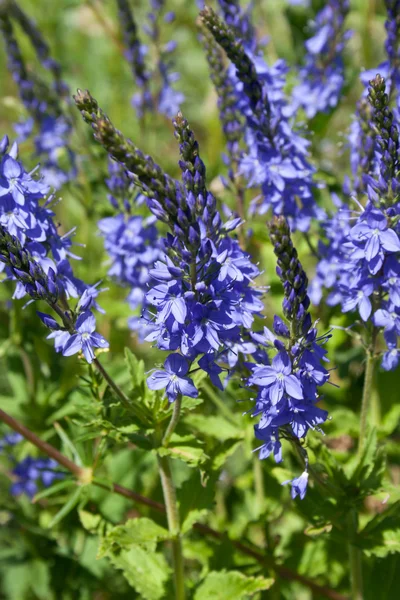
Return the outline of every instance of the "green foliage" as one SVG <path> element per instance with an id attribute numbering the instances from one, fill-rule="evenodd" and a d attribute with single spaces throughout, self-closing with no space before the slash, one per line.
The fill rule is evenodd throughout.
<path id="1" fill-rule="evenodd" d="M 273 585 L 274 580 L 261 577 L 256 578 L 252 577 L 247 577 L 238 571 L 228 571 L 216 572 L 214 571 L 209 573 L 205 579 L 198 588 L 195 593 L 194 600 L 229 600 L 233 598 L 240 600 L 253 596 L 256 592 L 267 590 Z"/>
<path id="2" fill-rule="evenodd" d="M 242 381 L 231 378 L 223 391 L 214 389 L 207 375 L 199 370 L 192 374 L 200 397 L 183 399 L 180 420 L 167 446 L 161 441 L 174 409 L 161 392 L 151 392 L 146 385 L 147 372 L 163 363 L 166 354 L 136 340 L 126 323 L 132 313 L 125 299 L 128 293 L 107 276 L 106 254 L 97 231 L 97 220 L 114 214 L 105 196 L 106 158 L 72 113 L 75 129 L 72 146 L 82 155 L 76 182 L 62 187 L 62 200 L 54 209 L 64 232 L 78 225 L 76 242 L 85 244 L 84 260 L 75 262 L 77 276 L 91 283 L 102 280 L 108 289 L 98 299 L 107 312 L 99 318 L 100 331 L 110 340 L 110 352 L 99 354 L 102 363 L 130 400 L 124 404 L 98 372 L 81 360 L 56 354 L 35 311 L 47 309 L 40 303 L 23 307 L 26 300 L 9 302 L 14 290 L 10 281 L 0 285 L 0 406 L 82 468 L 92 469 L 91 481 L 79 481 L 69 473 L 48 488 L 40 488 L 32 503 L 25 495 L 14 499 L 8 491 L 14 480 L 14 461 L 45 456 L 29 442 L 22 442 L 12 449 L 13 459 L 3 450 L 0 455 L 0 598 L 7 600 L 90 600 L 173 599 L 173 539 L 168 530 L 166 515 L 130 498 L 129 490 L 165 504 L 157 464 L 159 456 L 168 458 L 176 488 L 188 597 L 195 600 L 283 599 L 324 597 L 273 569 L 274 562 L 347 597 L 351 588 L 347 557 L 349 540 L 362 552 L 365 600 L 393 600 L 400 586 L 399 401 L 399 373 L 377 373 L 378 396 L 373 397 L 369 437 L 361 456 L 357 456 L 365 351 L 357 338 L 349 336 L 350 317 L 325 304 L 311 309 L 322 333 L 335 325 L 328 347 L 332 380 L 338 387 L 326 386 L 320 404 L 333 418 L 324 426 L 325 436 L 313 431 L 307 441 L 311 470 L 309 490 L 305 499 L 291 501 L 289 486 L 281 485 L 305 468 L 289 441 L 284 441 L 285 463 L 277 467 L 271 459 L 259 463 L 253 431 L 254 420 L 246 413 L 253 405 Z M 136 120 L 129 100 L 135 90 L 130 69 L 122 57 L 116 17 L 116 2 L 69 0 L 25 0 L 19 4 L 37 21 L 73 92 L 77 87 L 93 89 L 120 129 L 139 143 L 172 176 L 178 176 L 178 152 L 169 121 L 160 115 Z M 355 33 L 346 57 L 346 94 L 337 110 L 307 122 L 313 160 L 320 167 L 317 177 L 326 181 L 326 188 L 315 191 L 321 206 L 329 206 L 331 192 L 340 193 L 349 162 L 343 143 L 360 91 L 357 76 L 360 67 L 372 68 L 384 58 L 384 4 L 353 0 L 348 23 Z M 235 212 L 237 199 L 216 178 L 227 171 L 221 157 L 225 144 L 204 56 L 198 41 L 196 2 L 171 0 L 165 4 L 178 15 L 170 37 L 178 42 L 176 70 L 182 74 L 179 86 L 187 96 L 183 109 L 198 137 L 210 187 Z M 272 40 L 265 50 L 268 60 L 283 56 L 292 64 L 303 57 L 308 20 L 324 2 L 313 0 L 307 10 L 284 2 L 255 2 L 255 19 L 261 35 L 268 34 Z M 264 216 L 255 216 L 246 224 L 253 233 L 245 242 L 261 268 L 260 285 L 272 286 L 266 298 L 265 319 L 258 322 L 271 328 L 273 315 L 279 313 L 282 295 Z M 5 56 L 1 47 L 2 98 L 0 102 L 1 133 L 15 139 L 13 124 L 27 115 L 17 97 L 15 84 L 6 73 Z M 310 279 L 316 262 L 300 232 L 294 233 L 294 241 Z M 141 25 L 148 10 L 148 0 L 130 1 Z M 29 139 L 19 146 L 25 164 L 36 165 Z M 32 50 L 17 30 L 31 73 L 37 68 Z M 128 495 L 115 494 L 113 484 L 127 489 Z M 218 532 L 206 535 L 197 524 Z M 247 554 L 233 543 L 242 544 L 251 551 Z M 11 430 L 1 425 L 0 438 Z M 245 203 L 249 203 L 253 191 L 246 191 Z M 313 228 L 308 235 L 317 247 Z M 137 214 L 148 214 L 142 206 Z"/>
<path id="3" fill-rule="evenodd" d="M 123 525 L 111 528 L 102 540 L 99 550 L 98 558 L 107 557 L 116 568 L 121 570 L 130 585 L 146 600 L 158 600 L 164 597 L 165 585 L 169 577 L 170 571 L 163 554 L 156 552 L 157 543 L 168 539 L 170 535 L 168 531 L 158 525 L 152 520 L 146 518 L 130 519 Z"/>

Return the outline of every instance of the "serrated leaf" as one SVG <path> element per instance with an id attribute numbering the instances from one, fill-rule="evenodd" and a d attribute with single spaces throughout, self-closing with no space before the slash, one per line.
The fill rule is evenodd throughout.
<path id="1" fill-rule="evenodd" d="M 305 535 L 307 535 L 311 537 L 315 537 L 320 535 L 322 534 L 329 533 L 332 529 L 332 524 L 329 523 L 325 525 L 320 527 L 311 526 L 307 527 L 304 531 Z"/>
<path id="2" fill-rule="evenodd" d="M 122 571 L 124 576 L 128 582 L 136 591 L 140 596 L 146 600 L 159 600 L 165 596 L 165 585 L 169 578 L 170 574 L 170 570 L 166 561 L 162 554 L 146 550 L 139 546 L 135 545 L 128 550 L 123 550 L 118 554 L 111 554 L 109 557 L 114 566 Z"/>
<path id="3" fill-rule="evenodd" d="M 366 478 L 372 469 L 377 450 L 377 433 L 375 428 L 372 428 L 369 433 L 364 445 L 364 450 L 361 456 L 355 464 L 351 465 L 348 471 L 350 482 L 354 485 L 358 485 L 362 480 Z"/>
<path id="4" fill-rule="evenodd" d="M 263 577 L 247 577 L 238 571 L 222 571 L 218 572 L 214 571 L 209 573 L 205 579 L 197 589 L 193 600 L 233 600 L 242 600 L 260 591 L 268 590 L 274 583 L 274 579 L 267 579 Z"/>
<path id="5" fill-rule="evenodd" d="M 173 458 L 181 460 L 191 467 L 197 467 L 204 463 L 208 458 L 204 451 L 203 446 L 199 442 L 194 435 L 188 434 L 190 435 L 180 436 L 175 433 L 172 436 L 168 447 L 160 447 L 154 450 L 159 456 L 169 456 Z"/>
<path id="6" fill-rule="evenodd" d="M 112 528 L 103 539 L 100 546 L 98 556 L 100 558 L 106 555 L 117 547 L 121 549 L 128 549 L 134 544 L 146 547 L 150 551 L 154 551 L 156 547 L 157 542 L 169 539 L 170 535 L 168 531 L 150 519 L 144 518 L 131 519 L 122 525 L 119 525 Z"/>
<path id="7" fill-rule="evenodd" d="M 195 448 L 191 446 L 173 446 L 166 448 L 162 448 L 157 449 L 157 453 L 161 456 L 169 456 L 172 458 L 181 460 L 191 467 L 197 467 L 206 461 L 207 457 L 203 449 L 199 448 Z"/>

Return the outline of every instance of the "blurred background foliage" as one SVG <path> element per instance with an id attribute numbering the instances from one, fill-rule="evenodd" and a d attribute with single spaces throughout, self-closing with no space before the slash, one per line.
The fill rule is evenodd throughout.
<path id="1" fill-rule="evenodd" d="M 212 391 L 205 381 L 200 390 L 205 401 L 185 422 L 205 444 L 205 431 L 220 445 L 228 441 L 228 461 L 220 478 L 199 491 L 206 496 L 215 491 L 215 504 L 204 497 L 204 507 L 214 506 L 208 522 L 239 540 L 244 535 L 260 546 L 264 546 L 287 566 L 336 589 L 348 590 L 348 572 L 342 538 L 318 536 L 310 530 L 320 499 L 312 489 L 303 502 L 291 502 L 287 489 L 280 486 L 290 468 L 290 457 L 281 469 L 269 461 L 256 462 L 251 451 L 254 446 L 250 416 L 240 416 L 251 407 L 247 392 L 235 382 L 224 395 Z M 115 435 L 86 426 L 98 413 L 91 389 L 80 379 L 89 369 L 75 358 L 57 356 L 35 314 L 36 305 L 23 308 L 24 301 L 11 302 L 12 286 L 7 283 L 0 286 L 0 406 L 67 453 L 70 438 L 85 465 L 93 465 L 107 447 L 107 455 L 100 468 L 101 475 L 155 499 L 162 500 L 153 454 L 136 446 L 127 435 Z M 9 600 L 99 600 L 141 597 L 105 559 L 96 560 L 98 527 L 90 519 L 95 513 L 114 525 L 138 514 L 129 500 L 100 489 L 90 489 L 85 507 L 69 513 L 58 525 L 49 529 L 48 525 L 66 498 L 61 494 L 32 504 L 26 497 L 14 498 L 9 495 L 10 475 L 6 461 L 0 468 L 0 597 Z M 71 90 L 88 88 L 116 125 L 170 174 L 178 175 L 178 150 L 171 123 L 161 115 L 150 115 L 140 125 L 130 102 L 134 89 L 130 68 L 124 58 L 115 5 L 111 0 L 20 0 L 21 7 L 35 19 L 62 68 Z M 100 330 L 110 342 L 110 352 L 104 355 L 104 362 L 121 385 L 129 384 L 129 373 L 123 358 L 125 345 L 145 360 L 146 371 L 164 360 L 161 353 L 144 344 L 139 344 L 128 328 L 129 307 L 124 301 L 128 292 L 107 279 L 107 260 L 96 224 L 99 219 L 112 214 L 104 181 L 107 171 L 106 157 L 73 107 L 75 128 L 73 143 L 80 160 L 78 180 L 62 188 L 56 214 L 64 231 L 77 226 L 76 241 L 85 246 L 76 250 L 83 260 L 75 262 L 76 274 L 87 282 L 105 281 L 109 289 L 99 299 L 107 314 L 99 316 Z M 319 116 L 307 124 L 313 159 L 328 187 L 318 191 L 319 201 L 329 207 L 329 192 L 339 192 L 350 164 L 345 140 L 360 90 L 359 71 L 379 64 L 383 58 L 385 9 L 380 0 L 352 0 L 347 23 L 354 33 L 346 50 L 346 91 L 338 109 L 331 114 Z M 177 87 L 186 95 L 182 110 L 197 136 L 211 187 L 231 208 L 235 208 L 218 179 L 226 171 L 221 159 L 224 143 L 214 94 L 196 26 L 198 8 L 195 0 L 168 0 L 167 6 L 176 12 L 176 21 L 165 27 L 165 40 L 174 39 L 179 46 L 174 56 L 181 79 Z M 320 406 L 327 407 L 332 417 L 326 426 L 324 442 L 340 465 L 347 462 L 356 442 L 365 355 L 359 342 L 336 328 L 328 346 L 335 386 L 327 386 Z M 290 6 L 283 0 L 254 0 L 254 18 L 260 38 L 269 37 L 265 52 L 270 61 L 283 57 L 292 66 L 302 60 L 307 21 L 325 3 L 313 0 L 309 9 Z M 400 376 L 398 372 L 379 374 L 380 403 L 375 402 L 378 439 L 388 438 L 386 449 L 390 459 L 390 475 L 393 486 L 400 482 L 400 464 L 398 387 Z M 234 552 L 228 544 L 213 543 L 197 535 L 186 539 L 185 554 L 193 572 L 188 584 L 193 587 L 209 570 L 219 570 L 229 564 L 250 574 L 260 572 L 253 561 Z M 248 248 L 263 267 L 262 283 L 271 286 L 266 302 L 267 325 L 280 310 L 281 290 L 275 271 L 275 260 L 269 243 L 265 218 L 257 217 L 246 225 L 251 229 Z M 400 576 L 397 554 L 367 563 L 365 598 L 395 598 Z M 25 115 L 6 65 L 4 48 L 0 49 L 1 94 L 0 103 L 0 132 L 14 139 L 13 124 Z M 255 597 L 311 599 L 311 590 L 297 582 L 279 581 L 267 592 L 256 592 Z M 201 486 L 198 471 L 183 463 L 173 463 L 182 503 L 190 490 Z M 349 324 L 351 318 L 323 304 L 312 312 L 320 321 L 320 330 Z M 369 497 L 361 516 L 366 522 L 382 510 L 383 494 Z M 296 236 L 297 248 L 311 279 L 315 262 L 303 237 Z M 148 7 L 146 0 L 133 0 L 137 22 L 143 24 Z M 36 165 L 29 140 L 19 148 L 26 165 Z M 29 42 L 18 36 L 32 71 L 37 66 Z M 16 449 L 18 460 L 36 451 L 26 442 Z M 171 586 L 164 597 L 173 597 Z M 310 232 L 311 241 L 316 244 L 314 231 Z M 162 515 L 155 518 L 164 525 Z"/>

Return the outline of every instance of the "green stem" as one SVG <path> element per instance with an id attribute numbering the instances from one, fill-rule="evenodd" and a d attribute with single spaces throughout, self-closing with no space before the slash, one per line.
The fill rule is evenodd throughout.
<path id="1" fill-rule="evenodd" d="M 367 359 L 364 380 L 362 400 L 360 422 L 360 429 L 358 451 L 359 457 L 363 453 L 367 436 L 368 420 L 370 409 L 372 395 L 374 394 L 374 376 L 375 366 L 374 343 L 371 348 L 367 351 Z"/>
<path id="2" fill-rule="evenodd" d="M 350 539 L 348 550 L 349 548 L 349 554 L 351 585 L 351 596 L 352 600 L 363 600 L 363 590 L 362 567 L 362 551 L 354 545 Z M 350 511 L 348 518 L 348 524 L 350 535 L 351 535 L 356 531 L 357 525 L 357 515 L 354 511 Z"/>
<path id="3" fill-rule="evenodd" d="M 180 393 L 173 404 L 173 413 L 171 419 L 165 432 L 164 436 L 162 440 L 162 446 L 168 446 L 171 437 L 178 423 L 180 416 L 181 407 L 182 401 L 182 397 Z"/>
<path id="4" fill-rule="evenodd" d="M 168 528 L 172 536 L 172 543 L 174 570 L 175 590 L 176 600 L 185 600 L 184 569 L 182 547 L 180 532 L 180 522 L 176 497 L 176 494 L 168 457 L 158 457 L 159 471 L 162 487 L 167 516 Z"/>
<path id="5" fill-rule="evenodd" d="M 171 539 L 173 555 L 175 590 L 175 596 L 176 600 L 185 600 L 184 566 L 180 528 L 180 521 L 175 488 L 172 475 L 169 458 L 166 456 L 158 456 L 158 465 L 164 500 L 167 516 L 168 528 L 171 535 Z M 173 405 L 173 414 L 163 437 L 159 435 L 160 431 L 156 432 L 156 438 L 159 444 L 164 447 L 168 446 L 170 439 L 178 423 L 180 417 L 182 397 L 179 393 Z"/>

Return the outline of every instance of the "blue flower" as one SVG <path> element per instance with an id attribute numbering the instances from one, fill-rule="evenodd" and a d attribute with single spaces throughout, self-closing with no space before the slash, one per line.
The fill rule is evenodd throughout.
<path id="1" fill-rule="evenodd" d="M 224 389 L 219 377 L 219 376 L 224 370 L 215 363 L 216 358 L 214 354 L 204 354 L 202 358 L 199 361 L 199 365 L 209 376 L 212 383 L 218 388 L 222 391 Z"/>
<path id="2" fill-rule="evenodd" d="M 372 209 L 367 211 L 364 219 L 359 221 L 350 231 L 350 237 L 356 247 L 362 250 L 370 271 L 372 274 L 376 274 L 382 266 L 385 253 L 400 252 L 400 241 L 395 231 L 388 227 L 386 216 L 380 211 L 376 209 Z M 359 257 L 360 253 L 355 250 L 354 257 Z"/>
<path id="3" fill-rule="evenodd" d="M 297 377 L 292 372 L 292 365 L 289 357 L 286 352 L 279 352 L 274 358 L 271 366 L 255 367 L 253 373 L 249 380 L 250 384 L 266 388 L 268 396 L 274 406 L 282 399 L 284 393 L 295 399 L 303 399 L 303 393 L 301 384 Z"/>
<path id="4" fill-rule="evenodd" d="M 314 35 L 305 42 L 307 52 L 304 66 L 300 68 L 299 73 L 300 82 L 293 90 L 291 111 L 296 111 L 300 106 L 304 109 L 308 118 L 312 118 L 319 112 L 325 113 L 336 106 L 340 98 L 344 82 L 344 66 L 342 54 L 345 44 L 349 37 L 351 32 L 344 30 L 344 22 L 349 9 L 349 0 L 329 0 L 313 21 L 312 26 Z"/>
<path id="5" fill-rule="evenodd" d="M 187 396 L 195 398 L 198 396 L 198 392 L 190 378 L 186 376 L 189 369 L 189 363 L 184 357 L 178 354 L 170 354 L 164 362 L 164 370 L 155 370 L 147 379 L 147 385 L 152 390 L 158 390 L 166 388 L 166 394 L 170 402 L 175 401 L 178 395 Z"/>
<path id="6" fill-rule="evenodd" d="M 93 348 L 108 348 L 109 344 L 101 335 L 95 332 L 96 324 L 95 317 L 90 311 L 86 311 L 79 316 L 76 322 L 75 327 L 76 333 L 72 334 L 64 346 L 62 352 L 63 356 L 70 356 L 78 352 L 82 351 L 88 363 L 90 363 L 94 360 L 95 356 Z"/>
<path id="7" fill-rule="evenodd" d="M 35 495 L 38 490 L 38 485 L 41 481 L 44 487 L 49 487 L 55 480 L 65 477 L 64 473 L 57 471 L 58 463 L 52 459 L 38 459 L 28 456 L 16 465 L 12 472 L 16 479 L 10 490 L 12 495 L 17 496 L 24 493 L 31 498 Z"/>
<path id="8" fill-rule="evenodd" d="M 0 197 L 9 196 L 13 199 L 16 204 L 20 206 L 24 206 L 26 202 L 27 197 L 32 198 L 38 198 L 44 195 L 49 191 L 49 187 L 35 180 L 23 169 L 22 165 L 9 154 L 6 154 L 1 161 L 0 170 Z"/>
<path id="9" fill-rule="evenodd" d="M 291 484 L 291 496 L 293 500 L 298 496 L 300 496 L 300 499 L 304 499 L 306 493 L 308 482 L 308 478 L 309 476 L 307 471 L 304 471 L 300 476 L 291 480 L 285 481 L 282 485 L 289 483 Z"/>
<path id="10" fill-rule="evenodd" d="M 353 311 L 357 307 L 360 315 L 363 321 L 367 321 L 371 315 L 372 307 L 370 297 L 374 291 L 374 284 L 371 280 L 363 279 L 360 282 L 357 278 L 345 291 L 342 303 L 342 308 L 343 312 Z"/>

